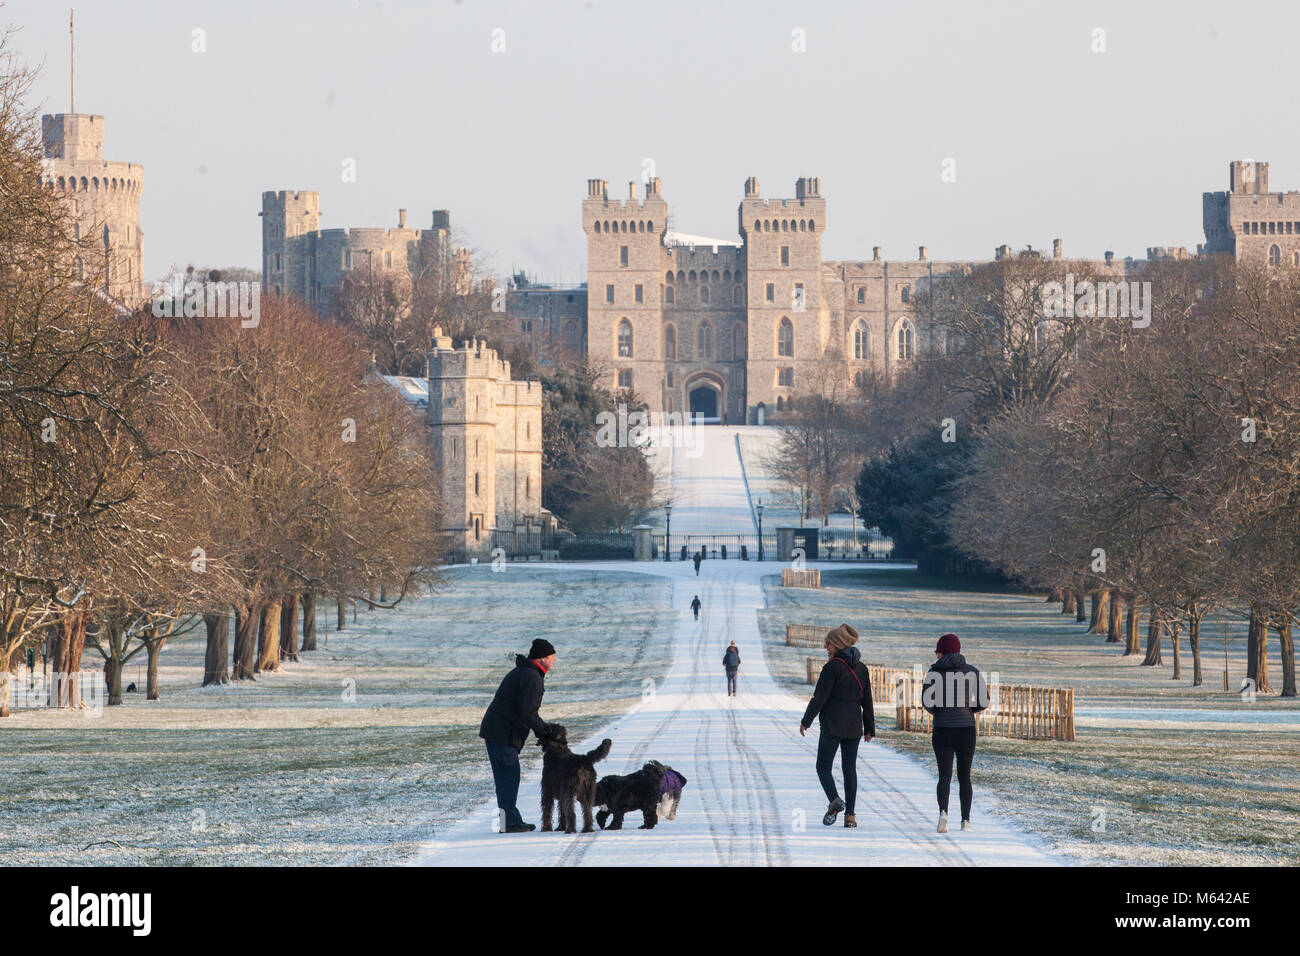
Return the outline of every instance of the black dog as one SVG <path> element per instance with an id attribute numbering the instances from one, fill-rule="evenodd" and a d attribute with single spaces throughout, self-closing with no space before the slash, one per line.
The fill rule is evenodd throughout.
<path id="1" fill-rule="evenodd" d="M 572 753 L 568 748 L 566 728 L 557 724 L 551 724 L 551 735 L 537 742 L 544 752 L 541 790 L 542 832 L 552 831 L 552 803 L 558 803 L 559 825 L 567 833 L 577 832 L 574 804 L 575 799 L 582 807 L 584 824 L 582 832 L 593 832 L 592 814 L 595 801 L 597 775 L 593 765 L 607 756 L 612 745 L 611 739 L 604 739 L 598 748 L 584 755 Z"/>
<path id="2" fill-rule="evenodd" d="M 649 761 L 640 770 L 628 775 L 608 775 L 597 782 L 595 803 L 601 808 L 597 814 L 597 822 L 602 829 L 606 829 L 606 819 L 613 818 L 608 829 L 621 829 L 625 813 L 640 811 L 643 817 L 642 829 L 654 829 L 660 815 L 673 820 L 686 779 L 683 775 L 656 761 Z"/>

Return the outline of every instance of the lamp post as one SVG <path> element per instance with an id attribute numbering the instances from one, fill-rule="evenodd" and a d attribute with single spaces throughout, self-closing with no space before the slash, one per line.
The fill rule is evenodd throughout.
<path id="1" fill-rule="evenodd" d="M 664 560 L 667 562 L 671 560 L 670 556 L 671 552 L 670 544 L 671 526 L 671 516 L 672 506 L 670 502 L 665 504 L 666 523 L 665 546 L 665 556 Z"/>
<path id="2" fill-rule="evenodd" d="M 756 510 L 758 522 L 758 560 L 762 562 L 763 558 L 762 524 L 763 506 L 760 498 L 756 506 Z"/>

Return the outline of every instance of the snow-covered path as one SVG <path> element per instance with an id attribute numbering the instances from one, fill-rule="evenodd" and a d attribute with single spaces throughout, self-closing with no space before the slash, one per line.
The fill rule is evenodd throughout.
<path id="1" fill-rule="evenodd" d="M 573 835 L 558 833 L 501 834 L 494 832 L 496 804 L 489 792 L 467 818 L 421 850 L 417 863 L 433 865 L 549 866 L 554 865 L 1045 865 L 1058 863 L 1030 837 L 988 816 L 989 796 L 977 787 L 972 831 L 937 835 L 933 769 L 873 741 L 860 750 L 856 830 L 821 825 L 826 802 L 814 772 L 817 727 L 801 738 L 797 726 L 808 697 L 795 697 L 776 684 L 766 665 L 756 614 L 764 601 L 760 578 L 780 571 L 773 563 L 705 560 L 698 579 L 690 562 L 597 564 L 588 567 L 666 575 L 673 581 L 673 606 L 681 614 L 670 673 L 659 687 L 645 687 L 641 705 L 594 737 L 571 744 L 576 752 L 594 748 L 605 735 L 614 741 L 609 757 L 597 767 L 601 774 L 632 772 L 653 758 L 680 770 L 689 780 L 675 821 L 639 831 L 639 814 L 629 815 L 625 830 Z M 738 466 L 725 461 L 728 442 L 734 462 L 734 437 L 720 435 L 700 457 L 674 456 L 674 532 L 681 507 L 692 524 L 721 509 L 739 523 L 737 495 L 745 496 Z M 721 657 L 731 639 L 739 645 L 742 658 L 738 697 L 727 697 Z M 539 823 L 540 784 L 536 770 L 522 784 L 518 804 L 527 821 Z M 694 621 L 688 606 L 696 593 L 704 604 L 699 622 Z M 640 686 L 641 676 L 630 671 L 627 681 Z"/>

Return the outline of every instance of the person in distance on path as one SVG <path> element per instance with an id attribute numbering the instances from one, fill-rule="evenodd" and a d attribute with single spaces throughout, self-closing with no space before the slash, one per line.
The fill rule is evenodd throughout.
<path id="1" fill-rule="evenodd" d="M 699 616 L 699 612 L 702 606 L 701 602 L 698 595 L 695 595 L 690 605 L 694 615 L 694 619 L 698 621 Z"/>
<path id="2" fill-rule="evenodd" d="M 857 787 L 856 762 L 860 739 L 869 742 L 876 734 L 873 703 L 869 675 L 856 646 L 859 635 L 850 625 L 843 624 L 827 634 L 824 644 L 828 659 L 821 672 L 811 700 L 800 723 L 800 734 L 805 736 L 815 716 L 821 722 L 816 765 L 819 779 L 830 802 L 822 823 L 832 827 L 840 811 L 845 811 L 844 827 L 856 827 L 855 806 Z M 838 796 L 832 771 L 836 750 L 841 754 L 841 769 L 844 780 L 845 800 Z"/>
<path id="3" fill-rule="evenodd" d="M 978 670 L 965 661 L 957 635 L 949 633 L 940 637 L 935 649 L 937 659 L 925 677 L 922 687 L 922 705 L 933 717 L 932 744 L 938 766 L 937 796 L 940 813 L 937 832 L 948 833 L 948 803 L 954 756 L 956 757 L 961 809 L 961 830 L 971 830 L 970 815 L 973 793 L 971 774 L 977 734 L 975 714 L 988 706 L 988 690 Z"/>
<path id="4" fill-rule="evenodd" d="M 694 567 L 696 575 L 699 575 L 702 559 L 703 561 L 703 556 L 702 552 L 696 552 L 693 558 Z"/>
<path id="5" fill-rule="evenodd" d="M 735 696 L 737 687 L 737 675 L 741 661 L 737 646 L 733 640 L 724 653 L 723 662 L 727 677 L 728 696 Z"/>
<path id="6" fill-rule="evenodd" d="M 524 822 L 516 805 L 520 783 L 519 755 L 530 730 L 541 740 L 552 735 L 550 727 L 538 713 L 544 693 L 544 678 L 554 666 L 557 651 L 547 640 L 537 639 L 532 642 L 528 657 L 516 654 L 515 667 L 501 682 L 481 722 L 479 736 L 485 740 L 493 775 L 498 806 L 504 815 L 502 832 L 512 833 L 533 831 L 536 825 Z"/>

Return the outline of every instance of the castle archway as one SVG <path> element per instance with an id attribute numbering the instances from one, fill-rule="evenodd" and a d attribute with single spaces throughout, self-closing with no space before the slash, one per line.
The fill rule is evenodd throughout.
<path id="1" fill-rule="evenodd" d="M 725 382 L 721 377 L 709 372 L 702 372 L 690 377 L 684 384 L 687 395 L 689 412 L 693 420 L 697 415 L 707 423 L 718 423 L 725 419 Z"/>

